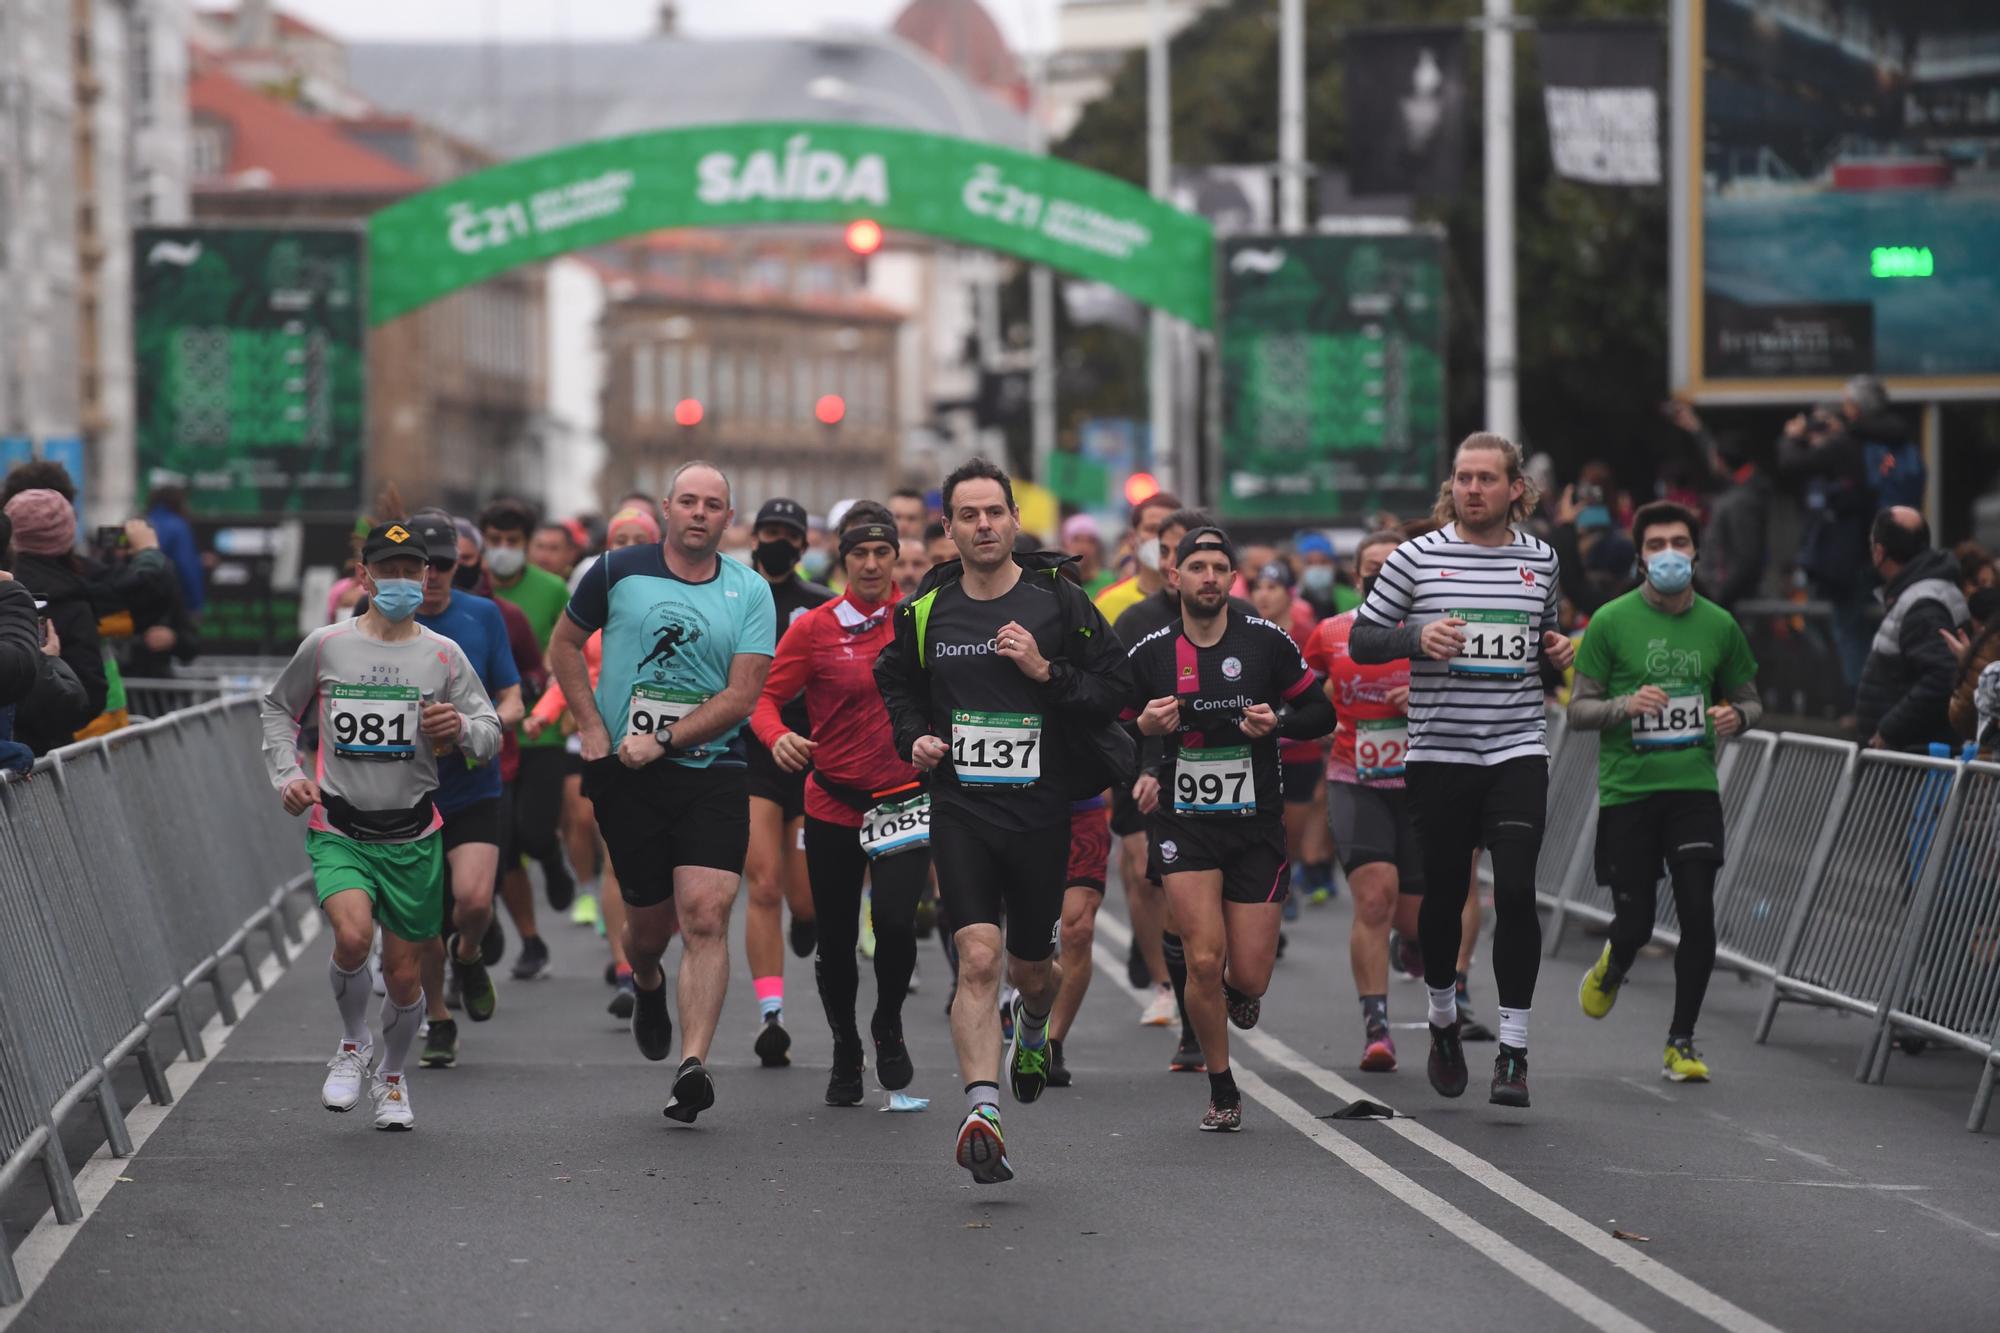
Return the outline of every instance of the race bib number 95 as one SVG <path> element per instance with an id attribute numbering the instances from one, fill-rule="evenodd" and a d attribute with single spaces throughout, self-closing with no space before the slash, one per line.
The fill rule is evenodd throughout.
<path id="1" fill-rule="evenodd" d="M 344 759 L 370 761 L 407 761 L 413 759 L 419 730 L 420 692 L 416 686 L 332 685 L 327 690 L 327 716 L 335 755 Z"/>
<path id="2" fill-rule="evenodd" d="M 655 734 L 670 728 L 707 700 L 708 696 L 695 692 L 679 691 L 648 684 L 635 685 L 628 708 L 628 732 L 636 734 Z M 704 747 L 697 747 L 688 753 L 699 754 Z"/>
<path id="3" fill-rule="evenodd" d="M 1034 714 L 990 713 L 961 711 L 953 712 L 951 755 L 956 778 L 963 785 L 1028 785 L 1038 780 L 1041 770 L 1041 715 Z"/>

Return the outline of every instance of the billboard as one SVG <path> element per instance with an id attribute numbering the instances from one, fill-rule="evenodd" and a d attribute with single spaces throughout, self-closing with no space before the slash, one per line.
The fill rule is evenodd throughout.
<path id="1" fill-rule="evenodd" d="M 1211 493 L 1222 518 L 1312 522 L 1357 516 L 1382 508 L 1427 511 L 1434 499 L 1446 434 L 1444 242 L 1441 230 L 1429 229 L 1397 234 L 1328 234 L 1230 238 L 1222 243 L 1219 313 L 1220 451 Z"/>
<path id="2" fill-rule="evenodd" d="M 2000 6 L 1969 0 L 1681 0 L 1675 7 L 1676 134 L 1675 383 L 1698 397 L 1751 401 L 1816 396 L 1856 373 L 1880 374 L 1901 397 L 1928 398 L 2000 395 L 2000 267 L 1992 259 L 2000 250 Z"/>
<path id="3" fill-rule="evenodd" d="M 359 229 L 276 229 L 195 226 L 138 228 L 134 234 L 134 329 L 137 461 L 142 484 L 160 470 L 186 477 L 190 508 L 199 515 L 234 516 L 313 513 L 353 515 L 360 507 L 365 428 L 364 385 L 363 235 Z"/>

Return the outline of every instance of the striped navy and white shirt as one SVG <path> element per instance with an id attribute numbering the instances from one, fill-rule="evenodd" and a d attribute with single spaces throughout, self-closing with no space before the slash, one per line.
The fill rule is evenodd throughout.
<path id="1" fill-rule="evenodd" d="M 1532 534 L 1515 529 L 1511 543 L 1494 548 L 1459 539 L 1454 523 L 1396 546 L 1359 610 L 1354 641 L 1359 643 L 1368 624 L 1388 631 L 1402 625 L 1410 639 L 1409 761 L 1493 765 L 1524 756 L 1546 756 L 1544 703 L 1539 671 L 1542 632 L 1557 628 L 1559 560 L 1552 547 Z M 1413 643 L 1423 626 L 1452 614 L 1466 618 L 1467 651 L 1450 663 L 1430 660 Z"/>

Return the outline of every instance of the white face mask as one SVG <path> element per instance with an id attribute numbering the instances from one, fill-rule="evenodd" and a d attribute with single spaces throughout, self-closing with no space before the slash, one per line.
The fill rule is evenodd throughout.
<path id="1" fill-rule="evenodd" d="M 489 571 L 496 577 L 503 580 L 512 578 L 521 572 L 526 562 L 525 548 L 509 547 L 493 547 L 486 550 L 485 557 Z"/>
<path id="2" fill-rule="evenodd" d="M 1148 571 L 1158 572 L 1162 563 L 1162 547 L 1157 538 L 1142 540 L 1137 546 L 1135 554 L 1139 564 Z"/>

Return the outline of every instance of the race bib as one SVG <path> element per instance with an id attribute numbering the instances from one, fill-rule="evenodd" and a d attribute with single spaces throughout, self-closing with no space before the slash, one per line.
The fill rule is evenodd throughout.
<path id="1" fill-rule="evenodd" d="M 421 697 L 416 686 L 336 685 L 327 688 L 327 718 L 336 757 L 366 761 L 412 761 L 419 732 Z"/>
<path id="2" fill-rule="evenodd" d="M 1704 694 L 1698 689 L 1677 682 L 1660 684 L 1669 696 L 1666 705 L 1658 714 L 1642 714 L 1632 719 L 1632 742 L 1637 749 L 1659 749 L 1682 748 L 1700 744 L 1707 738 L 1707 721 Z"/>
<path id="3" fill-rule="evenodd" d="M 710 696 L 695 692 L 670 689 L 666 687 L 643 683 L 635 686 L 628 707 L 628 734 L 655 734 L 670 728 L 706 701 Z M 707 748 L 702 745 L 686 752 L 697 756 Z"/>
<path id="4" fill-rule="evenodd" d="M 1250 746 L 1180 749 L 1175 762 L 1174 812 L 1179 815 L 1247 815 L 1255 813 L 1257 805 Z"/>
<path id="5" fill-rule="evenodd" d="M 930 816 L 930 797 L 926 792 L 902 800 L 881 802 L 865 813 L 860 831 L 860 844 L 871 860 L 893 853 L 927 846 L 929 842 Z"/>
<path id="6" fill-rule="evenodd" d="M 1408 746 L 1408 724 L 1405 718 L 1357 720 L 1354 755 L 1357 777 L 1364 783 L 1377 782 L 1403 778 L 1405 771 L 1405 757 Z"/>
<path id="7" fill-rule="evenodd" d="M 1465 644 L 1460 655 L 1450 660 L 1449 668 L 1453 673 L 1520 677 L 1528 673 L 1530 657 L 1530 617 L 1526 611 L 1476 610 L 1451 610 L 1446 615 L 1464 620 Z"/>
<path id="8" fill-rule="evenodd" d="M 953 714 L 951 746 L 952 763 L 960 784 L 969 786 L 996 785 L 1031 785 L 1041 774 L 1041 715 L 958 711 Z"/>

